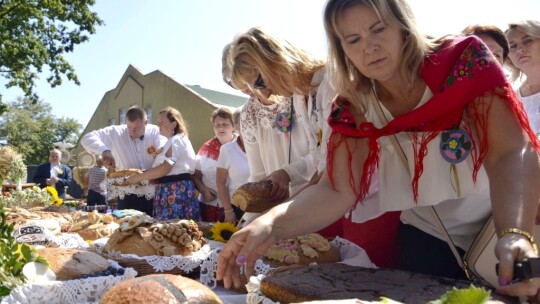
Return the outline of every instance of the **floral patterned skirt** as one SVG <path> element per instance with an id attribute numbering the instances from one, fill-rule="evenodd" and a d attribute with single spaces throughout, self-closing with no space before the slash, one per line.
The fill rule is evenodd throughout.
<path id="1" fill-rule="evenodd" d="M 183 219 L 191 219 L 195 221 L 200 221 L 200 214 L 199 203 L 197 197 L 197 192 L 194 184 L 191 179 L 179 181 L 157 184 L 154 200 L 154 209 L 153 214 L 155 219 L 160 220 Z"/>

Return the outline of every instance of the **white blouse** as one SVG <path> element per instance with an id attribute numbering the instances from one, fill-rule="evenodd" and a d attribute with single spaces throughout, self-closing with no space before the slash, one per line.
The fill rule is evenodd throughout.
<path id="1" fill-rule="evenodd" d="M 410 224 L 423 231 L 440 239 L 444 240 L 428 206 L 437 205 L 436 210 L 456 245 L 464 249 L 468 249 L 474 238 L 490 213 L 491 209 L 488 177 L 482 166 L 478 173 L 476 183 L 472 181 L 473 164 L 471 155 L 461 162 L 454 165 L 458 178 L 456 179 L 449 163 L 442 156 L 440 152 L 440 136 L 429 142 L 427 146 L 428 152 L 423 161 L 424 170 L 419 179 L 417 201 L 415 203 L 412 188 L 412 174 L 414 174 L 414 153 L 412 143 L 408 133 L 397 133 L 396 137 L 408 160 L 408 171 L 388 136 L 379 138 L 381 147 L 378 178 L 380 210 L 384 211 L 403 210 L 401 217 L 402 222 Z M 381 122 L 374 108 L 372 102 L 368 102 L 366 117 L 368 121 L 373 122 L 378 129 L 387 123 Z M 422 105 L 434 94 L 427 88 L 418 106 Z M 390 122 L 393 118 L 389 111 L 381 104 L 384 114 Z M 459 182 L 460 195 L 456 190 Z M 368 98 L 375 98 L 372 93 Z"/>
<path id="2" fill-rule="evenodd" d="M 189 138 L 184 134 L 177 134 L 168 139 L 161 152 L 157 155 L 153 165 L 155 167 L 165 162 L 169 163 L 172 167 L 170 171 L 167 175 L 175 175 L 185 173 L 193 174 L 195 170 L 195 153 Z M 172 147 L 172 153 L 171 157 L 167 157 L 166 154 L 168 149 Z"/>
<path id="3" fill-rule="evenodd" d="M 220 150 L 220 154 L 217 163 L 217 167 L 220 168 L 227 169 L 228 171 L 227 186 L 228 184 L 229 195 L 233 196 L 232 195 L 236 189 L 248 181 L 249 177 L 249 169 L 247 157 L 245 152 L 241 149 L 236 140 L 235 140 L 221 146 Z"/>
<path id="4" fill-rule="evenodd" d="M 326 119 L 330 112 L 330 105 L 335 94 L 326 78 L 324 68 L 316 73 L 313 79 L 314 88 L 308 97 L 295 93 L 291 98 L 282 98 L 273 105 L 264 105 L 255 99 L 251 98 L 242 109 L 241 116 L 241 129 L 250 170 L 250 176 L 249 181 L 260 181 L 278 169 L 284 169 L 291 178 L 290 195 L 294 194 L 309 182 L 318 167 L 321 171 L 325 169 L 326 153 L 326 146 L 321 150 L 318 140 L 318 133 L 327 130 L 326 138 L 328 138 L 330 129 Z M 276 119 L 280 113 L 291 113 L 291 104 L 294 104 L 294 113 L 292 128 L 290 132 L 284 133 L 276 128 Z M 320 162 L 324 163 L 319 166 Z"/>
<path id="5" fill-rule="evenodd" d="M 517 88 L 516 93 L 523 104 L 526 112 L 528 116 L 531 127 L 536 134 L 540 134 L 540 92 L 526 97 L 521 96 L 520 90 Z"/>

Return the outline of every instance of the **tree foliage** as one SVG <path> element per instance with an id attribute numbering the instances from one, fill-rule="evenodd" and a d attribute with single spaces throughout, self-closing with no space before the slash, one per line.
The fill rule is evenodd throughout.
<path id="1" fill-rule="evenodd" d="M 95 33 L 95 26 L 104 24 L 90 8 L 96 0 L 0 0 L 0 75 L 7 80 L 6 87 L 20 87 L 27 97 L 34 101 L 38 101 L 38 96 L 34 91 L 35 82 L 45 66 L 49 68 L 50 76 L 46 78 L 51 87 L 62 84 L 62 74 L 76 84 L 80 84 L 73 68 L 63 56 L 66 53 L 72 52 L 75 46 L 88 40 L 90 35 Z M 0 103 L 0 115 L 6 110 L 5 104 Z"/>
<path id="2" fill-rule="evenodd" d="M 76 144 L 82 130 L 82 125 L 72 118 L 56 118 L 52 113 L 52 108 L 49 104 L 39 100 L 35 101 L 25 98 L 18 98 L 17 100 L 8 104 L 9 109 L 0 119 L 0 138 L 5 140 L 7 144 L 11 146 L 23 156 L 27 165 L 36 165 L 47 161 L 50 149 L 54 148 L 53 143 L 65 141 L 67 143 Z"/>

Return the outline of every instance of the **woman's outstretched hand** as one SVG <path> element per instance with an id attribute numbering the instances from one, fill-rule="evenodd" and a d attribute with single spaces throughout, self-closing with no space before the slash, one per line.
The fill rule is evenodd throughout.
<path id="1" fill-rule="evenodd" d="M 218 259 L 217 272 L 216 276 L 217 280 L 223 280 L 224 287 L 228 289 L 232 287 L 240 288 L 242 284 L 240 277 L 240 267 L 246 265 L 246 276 L 249 277 L 254 274 L 254 268 L 256 260 L 261 256 L 263 252 L 275 242 L 275 240 L 272 235 L 272 218 L 269 216 L 262 216 L 257 219 L 245 227 L 233 234 L 222 250 Z"/>

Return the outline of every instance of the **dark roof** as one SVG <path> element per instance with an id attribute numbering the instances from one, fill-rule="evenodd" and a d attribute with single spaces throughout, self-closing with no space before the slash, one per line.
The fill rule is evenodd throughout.
<path id="1" fill-rule="evenodd" d="M 216 104 L 227 106 L 235 108 L 239 107 L 245 104 L 248 99 L 247 97 L 240 96 L 221 92 L 203 88 L 198 85 L 185 85 L 209 101 Z"/>

